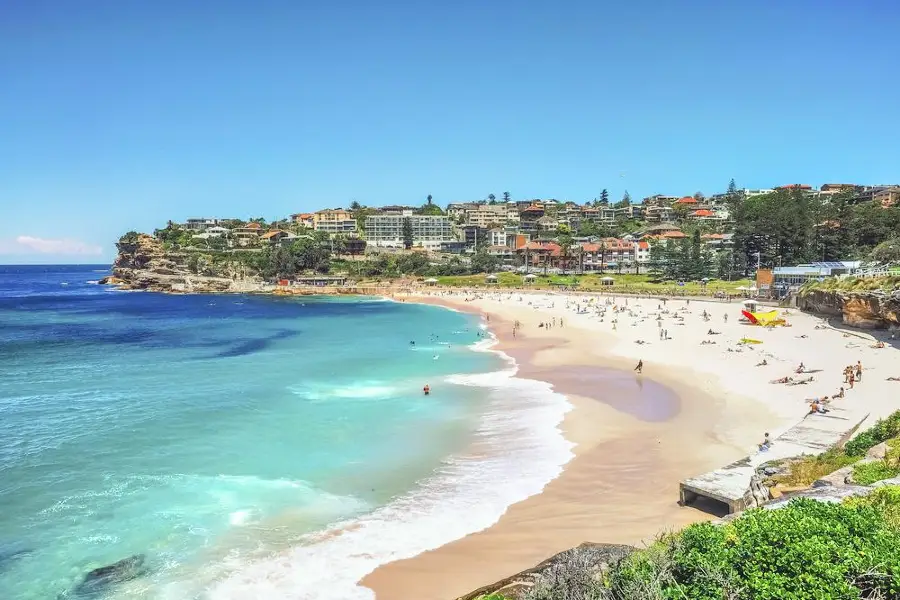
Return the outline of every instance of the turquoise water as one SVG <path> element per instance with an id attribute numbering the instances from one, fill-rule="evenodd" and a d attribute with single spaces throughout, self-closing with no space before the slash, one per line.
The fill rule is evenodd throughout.
<path id="1" fill-rule="evenodd" d="M 213 599 L 281 598 L 340 599 L 369 596 L 356 582 L 380 564 L 419 553 L 494 523 L 510 503 L 538 492 L 568 458 L 568 449 L 555 427 L 567 405 L 544 384 L 519 380 L 504 357 L 477 349 L 488 344 L 475 317 L 433 307 L 363 298 L 342 299 L 233 296 L 176 296 L 122 292 L 90 283 L 104 275 L 102 267 L 0 267 L 0 599 L 82 598 Z M 146 559 L 136 577 L 89 590 L 79 587 L 88 571 L 136 555 Z M 426 383 L 433 389 L 427 398 L 420 391 Z"/>

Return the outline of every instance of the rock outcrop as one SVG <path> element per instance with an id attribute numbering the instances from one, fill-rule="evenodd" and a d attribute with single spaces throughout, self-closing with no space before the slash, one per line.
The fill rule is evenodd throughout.
<path id="1" fill-rule="evenodd" d="M 900 326 L 900 290 L 896 290 L 891 293 L 880 291 L 850 292 L 817 290 L 806 290 L 798 297 L 798 306 L 803 310 L 841 318 L 844 323 L 851 326 L 868 329 L 894 327 Z"/>
<path id="2" fill-rule="evenodd" d="M 113 275 L 103 279 L 100 283 L 113 284 L 123 289 L 178 293 L 249 293 L 265 291 L 266 285 L 261 279 L 247 275 L 242 271 L 229 269 L 227 265 L 215 267 L 199 255 L 195 257 L 189 252 L 167 252 L 159 240 L 147 234 L 138 234 L 124 237 L 117 244 L 118 254 L 113 267 Z M 192 259 L 196 264 L 190 266 Z"/>
<path id="3" fill-rule="evenodd" d="M 527 592 L 543 579 L 561 576 L 569 565 L 588 566 L 599 575 L 635 551 L 633 546 L 613 544 L 604 544 L 585 542 L 578 546 L 559 553 L 531 568 L 490 585 L 483 587 L 457 599 L 458 600 L 472 600 L 490 594 L 498 594 L 510 600 L 520 600 Z"/>
<path id="4" fill-rule="evenodd" d="M 144 563 L 146 557 L 142 554 L 138 554 L 129 557 L 112 564 L 92 570 L 86 574 L 83 580 L 73 591 L 74 598 L 98 598 L 106 594 L 108 586 L 126 582 L 141 576 L 145 573 Z"/>

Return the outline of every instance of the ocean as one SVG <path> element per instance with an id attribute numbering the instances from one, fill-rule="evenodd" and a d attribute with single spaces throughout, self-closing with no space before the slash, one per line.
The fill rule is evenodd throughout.
<path id="1" fill-rule="evenodd" d="M 105 266 L 0 266 L 0 598 L 14 600 L 61 598 L 208 600 L 267 598 L 342 600 L 373 597 L 356 583 L 379 565 L 417 554 L 493 524 L 512 503 L 539 492 L 572 455 L 557 426 L 569 404 L 544 383 L 516 378 L 510 359 L 490 349 L 492 341 L 477 317 L 440 308 L 365 297 L 334 298 L 215 295 L 184 296 L 120 291 L 95 283 L 109 271 Z M 144 560 L 126 581 L 102 581 L 94 587 L 82 585 L 87 572 L 139 554 Z"/>

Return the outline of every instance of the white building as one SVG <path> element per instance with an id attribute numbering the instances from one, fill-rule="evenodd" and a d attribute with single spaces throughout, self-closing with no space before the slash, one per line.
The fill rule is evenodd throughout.
<path id="1" fill-rule="evenodd" d="M 443 215 L 415 215 L 410 210 L 401 215 L 371 215 L 366 218 L 365 235 L 367 243 L 372 246 L 386 248 L 404 248 L 403 231 L 404 220 L 409 219 L 412 227 L 413 241 L 413 246 L 433 250 L 440 250 L 441 244 L 455 241 L 449 218 Z"/>

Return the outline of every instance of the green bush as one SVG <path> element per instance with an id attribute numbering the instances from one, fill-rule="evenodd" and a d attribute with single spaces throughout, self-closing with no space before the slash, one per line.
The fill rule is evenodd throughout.
<path id="1" fill-rule="evenodd" d="M 895 529 L 900 529 L 900 486 L 882 486 L 866 496 L 856 497 L 852 497 L 845 500 L 844 504 L 852 508 L 865 507 L 871 507 L 881 514 L 887 523 Z"/>
<path id="2" fill-rule="evenodd" d="M 884 419 L 878 420 L 875 425 L 861 433 L 847 443 L 844 447 L 846 453 L 851 456 L 863 456 L 867 450 L 880 443 L 888 440 L 892 438 L 900 436 L 900 411 L 896 411 Z"/>
<path id="3" fill-rule="evenodd" d="M 900 469 L 897 465 L 891 464 L 887 461 L 882 460 L 874 462 L 856 464 L 853 469 L 853 480 L 860 485 L 869 485 L 877 481 L 892 478 L 900 474 Z"/>
<path id="4" fill-rule="evenodd" d="M 649 558 L 646 552 L 638 553 L 627 559 L 608 576 L 609 598 L 620 600 L 633 597 L 624 594 L 640 585 L 659 585 L 661 592 L 650 597 L 669 599 L 714 600 L 730 599 L 753 600 L 853 600 L 876 597 L 900 598 L 900 533 L 871 505 L 843 506 L 798 498 L 781 510 L 753 510 L 725 525 L 698 524 L 662 541 Z"/>

